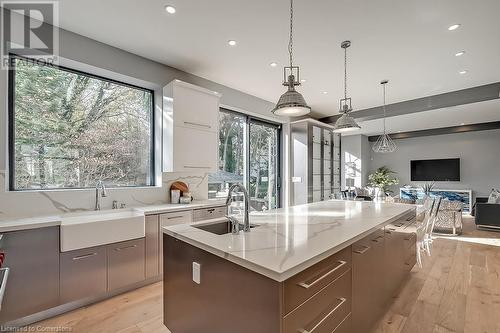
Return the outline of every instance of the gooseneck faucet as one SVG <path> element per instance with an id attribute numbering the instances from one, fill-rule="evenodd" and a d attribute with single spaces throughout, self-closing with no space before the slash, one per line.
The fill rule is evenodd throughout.
<path id="1" fill-rule="evenodd" d="M 228 195 L 226 201 L 226 206 L 230 205 L 232 201 L 232 193 L 237 189 L 238 189 L 243 193 L 244 199 L 244 224 L 243 229 L 245 232 L 249 232 L 251 228 L 250 229 L 249 214 L 249 196 L 247 191 L 243 185 L 239 184 L 234 184 L 229 188 L 228 193 Z M 234 234 L 234 230 L 233 228 L 233 232 Z"/>
<path id="2" fill-rule="evenodd" d="M 105 187 L 104 183 L 100 180 L 96 183 L 95 190 L 95 209 L 96 211 L 101 209 L 101 202 L 100 204 L 101 197 L 107 197 L 106 187 Z M 100 194 L 99 192 L 100 190 Z"/>

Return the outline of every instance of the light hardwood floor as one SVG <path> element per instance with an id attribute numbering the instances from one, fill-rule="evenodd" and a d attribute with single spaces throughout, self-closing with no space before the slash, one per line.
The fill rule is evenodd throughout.
<path id="1" fill-rule="evenodd" d="M 424 265 L 422 269 L 416 267 L 412 270 L 411 275 L 391 304 L 387 312 L 375 329 L 375 333 L 439 333 L 461 332 L 474 333 L 500 333 L 500 233 L 475 230 L 472 219 L 465 219 L 464 235 L 457 237 L 439 237 L 434 241 L 432 257 L 424 257 Z M 162 324 L 162 286 L 160 282 L 113 298 L 33 325 L 41 327 L 65 327 L 69 332 L 95 333 L 170 333 Z"/>

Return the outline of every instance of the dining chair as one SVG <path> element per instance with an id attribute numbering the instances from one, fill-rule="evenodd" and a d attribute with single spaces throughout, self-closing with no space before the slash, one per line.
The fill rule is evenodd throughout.
<path id="1" fill-rule="evenodd" d="M 423 219 L 421 223 L 417 225 L 417 231 L 416 229 L 417 237 L 417 254 L 417 263 L 420 268 L 422 268 L 422 257 L 421 252 L 426 251 L 430 256 L 430 248 L 428 253 L 427 251 L 426 244 L 426 237 L 427 231 L 432 223 L 435 201 L 435 198 L 427 197 L 424 202 L 423 207 Z"/>
<path id="2" fill-rule="evenodd" d="M 430 214 L 431 216 L 430 222 L 427 226 L 425 233 L 424 243 L 426 251 L 429 256 L 431 256 L 431 246 L 433 241 L 433 237 L 432 236 L 435 224 L 438 217 L 439 212 L 442 200 L 442 197 L 439 196 L 434 199 L 434 204 Z"/>

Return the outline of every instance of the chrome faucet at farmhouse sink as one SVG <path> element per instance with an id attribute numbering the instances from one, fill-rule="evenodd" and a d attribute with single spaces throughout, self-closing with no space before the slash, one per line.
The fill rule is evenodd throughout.
<path id="1" fill-rule="evenodd" d="M 107 197 L 106 187 L 105 187 L 104 183 L 100 180 L 96 183 L 95 190 L 95 209 L 96 211 L 101 209 L 101 197 Z M 98 192 L 100 191 L 101 193 Z"/>
<path id="2" fill-rule="evenodd" d="M 243 230 L 246 232 L 250 232 L 251 229 L 249 219 L 249 198 L 248 193 L 244 186 L 240 184 L 234 184 L 229 188 L 226 203 L 226 207 L 230 205 L 232 201 L 232 194 L 237 188 L 243 193 L 244 199 L 244 223 Z M 228 218 L 231 222 L 232 226 L 232 233 L 239 233 L 239 225 L 238 221 L 234 218 L 228 216 Z"/>

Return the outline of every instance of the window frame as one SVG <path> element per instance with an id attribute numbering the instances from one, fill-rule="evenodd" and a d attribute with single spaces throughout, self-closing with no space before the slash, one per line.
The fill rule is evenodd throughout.
<path id="1" fill-rule="evenodd" d="M 17 189 L 15 186 L 15 165 L 16 163 L 15 152 L 15 73 L 16 75 L 15 59 L 25 60 L 43 66 L 55 68 L 59 70 L 100 80 L 119 85 L 144 91 L 151 93 L 150 124 L 150 167 L 149 184 L 134 186 L 121 186 L 109 185 L 108 188 L 121 189 L 127 189 L 146 187 L 156 187 L 156 158 L 155 154 L 156 150 L 155 129 L 155 90 L 112 79 L 102 76 L 63 66 L 45 63 L 40 63 L 35 59 L 12 53 L 9 53 L 8 84 L 8 93 L 7 95 L 8 105 L 7 119 L 8 129 L 8 189 L 13 192 L 48 191 L 82 190 L 91 189 L 95 187 L 65 187 L 57 188 L 53 187 L 40 189 Z"/>
<path id="2" fill-rule="evenodd" d="M 244 140 L 244 174 L 243 176 L 245 188 L 249 189 L 250 183 L 250 127 L 251 123 L 272 127 L 276 128 L 277 144 L 277 151 L 278 155 L 276 159 L 277 194 L 277 208 L 282 207 L 282 179 L 281 175 L 282 171 L 281 167 L 282 165 L 282 125 L 281 123 L 268 120 L 244 113 L 232 110 L 225 107 L 220 107 L 218 112 L 223 112 L 235 114 L 245 119 Z"/>

